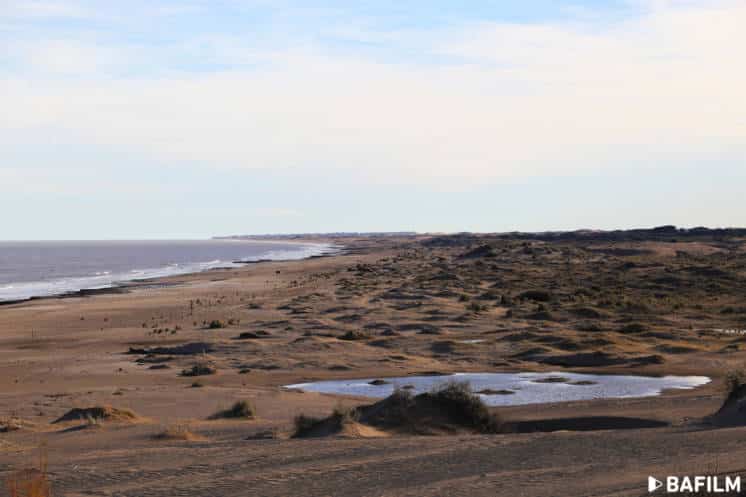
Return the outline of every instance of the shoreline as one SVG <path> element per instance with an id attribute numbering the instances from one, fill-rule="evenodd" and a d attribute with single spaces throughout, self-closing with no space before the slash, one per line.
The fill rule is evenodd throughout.
<path id="1" fill-rule="evenodd" d="M 277 259 L 267 258 L 252 260 L 243 260 L 223 261 L 218 264 L 233 264 L 233 266 L 221 265 L 195 271 L 191 270 L 169 274 L 149 277 L 118 280 L 104 286 L 93 286 L 55 293 L 18 298 L 0 299 L 0 308 L 22 303 L 50 299 L 62 299 L 86 297 L 101 295 L 126 293 L 134 289 L 155 284 L 167 279 L 177 277 L 186 277 L 214 271 L 233 270 L 248 266 L 270 262 L 280 262 L 299 261 L 317 258 L 331 257 L 345 253 L 346 247 L 338 243 L 321 241 L 277 240 L 245 240 L 253 243 L 262 244 L 280 243 L 290 245 L 313 246 L 318 247 L 317 253 L 298 258 Z M 26 284 L 42 284 L 47 282 L 41 281 L 33 281 L 29 282 L 13 282 L 3 283 L 3 285 Z M 153 271 L 159 271 L 165 269 L 167 265 L 162 268 L 154 268 Z M 75 278 L 89 278 L 92 276 L 80 276 Z M 205 263 L 195 262 L 190 264 L 207 264 Z M 170 285 L 168 282 L 161 285 Z"/>

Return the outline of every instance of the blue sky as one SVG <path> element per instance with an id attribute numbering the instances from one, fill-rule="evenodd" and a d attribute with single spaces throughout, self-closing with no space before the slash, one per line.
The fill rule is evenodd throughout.
<path id="1" fill-rule="evenodd" d="M 243 233 L 390 230 L 445 231 L 489 231 L 635 227 L 665 224 L 723 226 L 746 225 L 746 211 L 740 204 L 746 180 L 746 67 L 739 63 L 745 43 L 746 2 L 710 0 L 550 1 L 376 1 L 348 2 L 245 0 L 120 2 L 60 0 L 5 0 L 0 9 L 0 207 L 4 220 L 0 239 L 186 238 Z"/>

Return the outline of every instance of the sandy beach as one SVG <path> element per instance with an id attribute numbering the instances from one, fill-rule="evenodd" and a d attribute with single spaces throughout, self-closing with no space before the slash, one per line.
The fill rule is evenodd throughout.
<path id="1" fill-rule="evenodd" d="M 382 237 L 335 240 L 348 248 L 343 255 L 287 262 L 267 262 L 134 284 L 123 291 L 64 298 L 49 298 L 0 306 L 0 429 L 0 478 L 34 464 L 40 447 L 47 455 L 50 482 L 55 496 L 261 496 L 644 495 L 646 476 L 697 472 L 744 473 L 743 427 L 702 424 L 723 405 L 725 373 L 742 367 L 746 354 L 741 335 L 746 268 L 743 239 L 642 240 L 626 242 L 445 237 Z M 439 426 L 426 435 L 395 429 L 365 429 L 300 439 L 292 438 L 296 416 L 327 417 L 334 410 L 370 404 L 376 400 L 288 390 L 284 385 L 331 379 L 380 378 L 463 372 L 527 372 L 531 371 L 653 375 L 695 375 L 711 377 L 711 383 L 691 390 L 670 390 L 658 396 L 491 408 L 491 412 L 525 432 L 481 434 L 459 426 Z M 58 421 L 72 410 L 107 405 L 132 415 Z M 250 419 L 208 419 L 244 399 L 255 411 Z M 194 366 L 207 367 L 209 374 L 190 376 Z"/>

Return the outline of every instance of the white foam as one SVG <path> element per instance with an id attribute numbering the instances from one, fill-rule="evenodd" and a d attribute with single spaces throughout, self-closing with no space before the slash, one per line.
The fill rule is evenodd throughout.
<path id="1" fill-rule="evenodd" d="M 43 281 L 23 282 L 10 282 L 0 286 L 0 301 L 26 300 L 35 297 L 43 297 L 67 294 L 83 290 L 94 290 L 115 287 L 130 281 L 151 279 L 205 271 L 217 268 L 243 267 L 242 262 L 254 262 L 262 260 L 298 260 L 314 256 L 328 254 L 338 251 L 340 247 L 329 244 L 311 243 L 299 243 L 290 248 L 283 250 L 271 250 L 241 259 L 241 262 L 221 260 L 217 259 L 209 261 L 183 264 L 170 264 L 164 267 L 152 268 L 138 268 L 123 272 L 115 273 L 108 271 L 100 271 L 88 276 L 51 279 Z"/>

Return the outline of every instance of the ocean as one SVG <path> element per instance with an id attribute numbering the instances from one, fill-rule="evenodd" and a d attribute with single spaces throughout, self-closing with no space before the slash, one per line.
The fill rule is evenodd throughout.
<path id="1" fill-rule="evenodd" d="M 186 240 L 182 241 L 76 241 L 0 242 L 0 301 L 13 301 L 37 297 L 59 295 L 83 290 L 109 288 L 130 281 L 205 271 L 213 268 L 240 267 L 242 262 L 255 262 L 261 260 L 294 260 L 331 253 L 337 250 L 333 245 L 317 243 L 296 243 L 242 240 Z"/>

